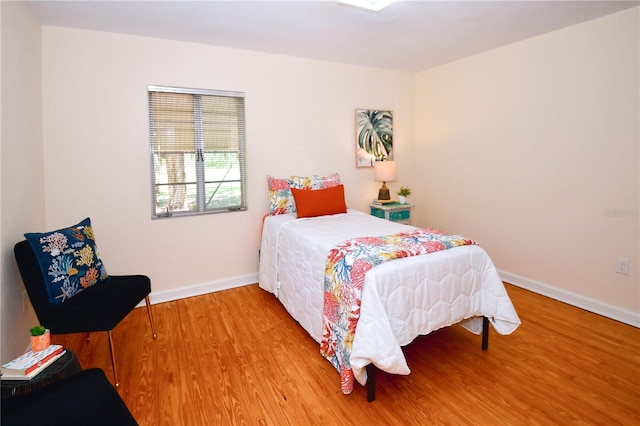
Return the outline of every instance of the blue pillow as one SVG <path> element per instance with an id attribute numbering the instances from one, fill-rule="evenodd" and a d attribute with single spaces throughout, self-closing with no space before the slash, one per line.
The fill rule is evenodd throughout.
<path id="1" fill-rule="evenodd" d="M 108 281 L 108 275 L 103 263 L 98 254 L 90 218 L 86 218 L 76 225 L 55 231 L 43 233 L 29 233 L 23 234 L 36 255 L 44 280 L 50 303 L 55 304 L 60 304 L 98 282 Z"/>

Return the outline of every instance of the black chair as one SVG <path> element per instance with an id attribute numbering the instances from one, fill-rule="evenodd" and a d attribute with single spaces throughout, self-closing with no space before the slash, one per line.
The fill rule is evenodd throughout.
<path id="1" fill-rule="evenodd" d="M 150 279 L 145 275 L 110 276 L 109 281 L 96 284 L 90 287 L 59 305 L 50 304 L 45 286 L 45 282 L 36 256 L 28 242 L 24 240 L 15 245 L 14 252 L 18 267 L 31 303 L 41 325 L 49 329 L 52 334 L 63 334 L 83 332 L 107 331 L 113 369 L 115 387 L 119 386 L 111 332 L 116 325 L 143 300 L 145 300 L 153 337 L 156 337 L 151 311 L 149 296 L 151 289 Z"/>
<path id="2" fill-rule="evenodd" d="M 41 426 L 106 425 L 133 426 L 138 424 L 115 389 L 109 382 L 102 370 L 97 368 L 93 368 L 78 373 L 25 394 L 2 400 L 1 421 L 2 426 L 20 425 Z"/>

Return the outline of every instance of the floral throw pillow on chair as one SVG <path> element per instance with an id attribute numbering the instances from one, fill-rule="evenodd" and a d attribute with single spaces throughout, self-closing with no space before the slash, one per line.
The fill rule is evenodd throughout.
<path id="1" fill-rule="evenodd" d="M 61 304 L 91 286 L 103 281 L 108 281 L 108 275 L 102 259 L 99 257 L 90 217 L 73 226 L 45 233 L 28 233 L 24 234 L 36 256 L 43 276 L 50 303 L 55 304 Z"/>

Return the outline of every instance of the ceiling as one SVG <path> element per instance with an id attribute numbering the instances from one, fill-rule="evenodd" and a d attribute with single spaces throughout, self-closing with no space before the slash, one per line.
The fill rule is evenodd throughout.
<path id="1" fill-rule="evenodd" d="M 376 13 L 328 0 L 324 1 L 100 1 L 25 1 L 30 10 L 43 25 L 58 26 L 129 34 L 200 43 L 363 66 L 415 72 L 478 53 L 639 5 L 640 1 L 633 0 L 619 1 L 546 1 L 538 0 L 516 1 L 451 0 L 443 1 L 399 1 Z"/>

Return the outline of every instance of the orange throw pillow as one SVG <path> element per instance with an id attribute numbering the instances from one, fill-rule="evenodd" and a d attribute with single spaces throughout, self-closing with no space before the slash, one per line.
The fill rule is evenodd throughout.
<path id="1" fill-rule="evenodd" d="M 307 189 L 299 189 L 291 188 L 295 202 L 298 218 L 312 217 L 342 213 L 347 213 L 346 205 L 344 197 L 344 186 L 341 184 L 336 186 L 322 189 L 311 190 Z"/>

